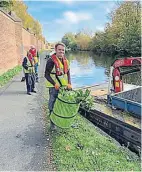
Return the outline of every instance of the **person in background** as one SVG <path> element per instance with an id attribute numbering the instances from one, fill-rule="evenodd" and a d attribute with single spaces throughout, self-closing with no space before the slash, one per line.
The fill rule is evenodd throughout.
<path id="1" fill-rule="evenodd" d="M 60 87 L 67 87 L 67 89 L 72 89 L 71 82 L 69 66 L 69 63 L 65 56 L 65 45 L 62 43 L 57 43 L 55 46 L 55 53 L 51 55 L 51 57 L 47 60 L 46 69 L 45 67 L 45 72 L 46 84 L 49 89 L 49 101 L 48 106 L 50 113 L 51 114 L 53 110 L 54 105 L 56 98 L 57 98 Z M 50 123 L 51 129 L 54 129 L 55 127 L 54 123 L 51 120 Z"/>
<path id="2" fill-rule="evenodd" d="M 38 71 L 39 61 L 40 63 L 39 58 L 39 54 L 34 45 L 31 45 L 31 47 L 29 51 L 30 55 L 31 53 L 35 64 L 34 68 L 35 66 L 35 72 L 36 82 L 38 82 Z"/>
<path id="3" fill-rule="evenodd" d="M 47 53 L 45 59 L 48 59 L 51 55 L 55 54 L 55 51 L 50 51 L 52 52 L 48 52 L 48 55 Z"/>
<path id="4" fill-rule="evenodd" d="M 27 94 L 30 95 L 31 95 L 31 92 L 36 93 L 35 89 L 34 91 L 35 85 L 35 71 L 34 67 L 35 63 L 34 65 L 34 60 L 32 56 L 32 54 L 28 53 L 27 57 L 24 58 L 23 61 L 22 65 L 24 69 L 26 84 L 27 90 Z"/>

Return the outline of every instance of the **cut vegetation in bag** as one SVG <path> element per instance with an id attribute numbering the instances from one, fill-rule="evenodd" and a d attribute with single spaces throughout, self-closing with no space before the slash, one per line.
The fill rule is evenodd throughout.
<path id="1" fill-rule="evenodd" d="M 55 125 L 62 128 L 66 128 L 70 127 L 73 123 L 74 122 L 74 118 L 78 112 L 80 105 L 84 107 L 85 108 L 89 108 L 92 106 L 93 102 L 92 96 L 90 96 L 90 92 L 91 91 L 87 90 L 84 92 L 81 90 L 73 91 L 75 90 L 69 91 L 62 89 L 61 89 L 59 93 L 55 103 L 54 106 L 53 111 L 50 116 L 50 118 Z"/>

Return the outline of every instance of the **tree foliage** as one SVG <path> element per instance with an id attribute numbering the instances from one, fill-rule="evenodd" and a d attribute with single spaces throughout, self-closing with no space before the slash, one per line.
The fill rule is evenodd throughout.
<path id="1" fill-rule="evenodd" d="M 111 22 L 106 24 L 105 31 L 101 34 L 100 39 L 97 38 L 99 37 L 95 35 L 92 42 L 91 48 L 96 51 L 97 48 L 97 51 L 99 46 L 99 50 L 111 53 L 122 52 L 126 54 L 133 55 L 140 55 L 141 47 L 140 49 L 141 35 L 141 11 L 140 2 L 136 1 L 137 2 L 131 1 L 128 2 L 124 2 L 118 5 L 118 8 L 110 13 Z"/>
<path id="2" fill-rule="evenodd" d="M 62 41 L 66 46 L 67 48 L 71 48 L 72 50 L 76 50 L 77 49 L 77 45 L 76 41 L 75 36 L 74 34 L 69 32 L 70 33 L 66 33 L 62 39 Z"/>
<path id="3" fill-rule="evenodd" d="M 1 8 L 5 10 L 9 9 L 11 7 L 12 3 L 12 1 L 7 1 L 9 0 L 5 1 L 7 0 L 1 0 L 0 3 L 0 8 Z"/>
<path id="4" fill-rule="evenodd" d="M 88 50 L 89 44 L 91 40 L 90 36 L 80 31 L 80 32 L 76 34 L 70 33 L 66 33 L 62 39 L 62 42 L 68 47 L 66 48 L 71 48 L 73 50 Z"/>
<path id="5" fill-rule="evenodd" d="M 126 1 L 118 4 L 116 10 L 112 11 L 109 16 L 110 20 L 110 22 L 106 24 L 104 31 L 102 32 L 99 31 L 95 32 L 93 38 L 89 35 L 88 34 L 81 31 L 75 35 L 74 36 L 75 39 L 70 39 L 70 35 L 74 35 L 71 32 L 69 36 L 68 33 L 67 35 L 66 33 L 62 40 L 67 46 L 71 48 L 70 45 L 71 40 L 74 42 L 77 49 L 84 50 L 92 50 L 96 52 L 103 52 L 116 54 L 117 53 L 121 53 L 129 55 L 140 55 L 141 53 L 141 5 L 139 1 Z"/>

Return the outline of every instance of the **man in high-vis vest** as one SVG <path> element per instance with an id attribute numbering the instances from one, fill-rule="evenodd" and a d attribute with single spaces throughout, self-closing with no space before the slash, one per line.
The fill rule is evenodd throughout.
<path id="1" fill-rule="evenodd" d="M 34 91 L 35 85 L 35 71 L 34 67 L 35 63 L 34 65 L 34 60 L 32 56 L 32 54 L 28 53 L 27 57 L 24 58 L 23 61 L 22 65 L 24 69 L 25 76 L 27 89 L 27 94 L 30 95 L 31 95 L 31 92 L 36 93 L 35 89 Z"/>
<path id="2" fill-rule="evenodd" d="M 31 53 L 34 61 L 34 65 L 35 71 L 36 82 L 38 82 L 38 72 L 39 60 L 39 56 L 38 52 L 35 47 L 36 46 L 32 45 L 31 46 L 29 51 L 30 55 Z"/>
<path id="3" fill-rule="evenodd" d="M 72 89 L 70 76 L 69 63 L 65 56 L 65 45 L 62 43 L 57 43 L 55 46 L 55 53 L 51 55 L 51 56 L 47 61 L 45 72 L 45 78 L 47 79 L 46 84 L 46 85 L 49 89 L 49 101 L 48 106 L 50 113 L 50 115 L 53 109 L 56 98 L 57 98 L 60 87 L 65 87 L 68 89 Z M 51 120 L 51 128 L 55 128 L 55 125 L 54 125 Z"/>

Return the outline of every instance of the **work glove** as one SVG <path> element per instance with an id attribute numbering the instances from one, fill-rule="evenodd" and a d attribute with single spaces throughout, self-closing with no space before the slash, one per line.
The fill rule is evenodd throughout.
<path id="1" fill-rule="evenodd" d="M 72 90 L 72 85 L 70 84 L 68 84 L 67 87 L 68 90 Z"/>
<path id="2" fill-rule="evenodd" d="M 60 90 L 59 89 L 60 86 L 56 83 L 54 86 L 56 90 Z"/>

